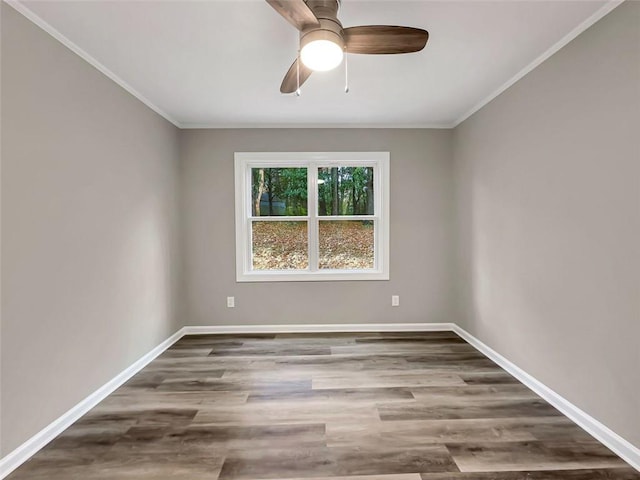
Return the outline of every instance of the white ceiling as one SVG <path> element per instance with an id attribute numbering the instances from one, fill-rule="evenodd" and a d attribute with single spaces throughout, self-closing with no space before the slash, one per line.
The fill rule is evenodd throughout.
<path id="1" fill-rule="evenodd" d="M 345 27 L 369 24 L 391 24 L 421 27 L 431 32 L 429 42 L 422 52 L 404 55 L 377 56 L 349 55 L 350 93 L 344 94 L 344 68 L 324 73 L 314 73 L 303 87 L 301 97 L 279 94 L 281 79 L 297 54 L 297 32 L 263 0 L 155 1 L 13 1 L 9 3 L 171 121 L 180 127 L 281 126 L 342 126 L 449 127 L 457 124 L 620 3 L 602 0 L 456 1 L 344 0 L 339 16 Z"/>

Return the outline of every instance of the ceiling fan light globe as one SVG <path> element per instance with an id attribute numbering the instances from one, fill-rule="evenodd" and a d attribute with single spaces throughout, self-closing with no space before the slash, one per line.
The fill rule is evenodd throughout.
<path id="1" fill-rule="evenodd" d="M 302 63 L 307 67 L 315 71 L 328 71 L 333 69 L 341 64 L 344 56 L 343 49 L 337 43 L 324 39 L 320 39 L 306 43 L 301 50 L 300 55 Z"/>

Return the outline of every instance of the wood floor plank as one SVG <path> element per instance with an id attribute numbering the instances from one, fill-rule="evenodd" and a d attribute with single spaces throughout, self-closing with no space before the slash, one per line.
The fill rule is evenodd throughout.
<path id="1" fill-rule="evenodd" d="M 313 379 L 312 386 L 314 390 L 329 389 L 354 388 L 378 388 L 424 386 L 462 386 L 466 384 L 458 375 L 450 373 L 438 372 L 427 375 L 423 373 L 387 374 L 379 374 L 376 372 L 354 372 L 356 373 L 345 372 L 344 374 Z"/>
<path id="2" fill-rule="evenodd" d="M 420 474 L 392 474 L 390 475 L 356 475 L 340 476 L 318 477 L 303 477 L 280 479 L 281 480 L 421 480 Z M 250 479 L 253 480 L 263 480 L 261 479 Z"/>
<path id="3" fill-rule="evenodd" d="M 465 385 L 450 387 L 423 387 L 419 386 L 411 387 L 410 389 L 416 399 L 423 403 L 441 404 L 462 403 L 466 405 L 476 403 L 481 403 L 487 400 L 496 398 L 505 399 L 521 399 L 530 400 L 541 399 L 538 395 L 521 383 L 513 384 L 483 385 Z"/>
<path id="4" fill-rule="evenodd" d="M 209 356 L 239 356 L 243 357 L 250 356 L 279 356 L 320 355 L 331 355 L 331 347 L 326 346 L 304 345 L 244 345 L 241 347 L 219 348 L 217 347 L 210 349 Z"/>
<path id="5" fill-rule="evenodd" d="M 290 391 L 298 391 L 306 389 L 311 389 L 312 385 L 311 380 L 299 379 L 295 380 L 273 381 L 263 381 L 258 379 L 250 381 L 233 381 L 211 378 L 194 378 L 175 378 L 167 379 L 157 386 L 155 390 L 162 391 L 187 392 L 188 391 L 220 391 L 224 392 L 235 391 L 264 393 Z"/>
<path id="6" fill-rule="evenodd" d="M 468 404 L 459 403 L 452 404 L 416 401 L 412 403 L 405 403 L 401 405 L 393 403 L 386 403 L 379 405 L 378 410 L 383 421 L 392 420 L 460 419 L 487 418 L 509 418 L 519 416 L 539 416 L 544 417 L 562 414 L 543 400 L 535 399 L 508 399 L 494 398 Z"/>
<path id="7" fill-rule="evenodd" d="M 324 476 L 369 475 L 392 475 L 409 473 L 458 471 L 447 450 L 441 445 L 433 445 L 427 447 L 404 449 L 371 448 L 367 449 L 333 448 L 269 450 L 235 452 L 227 456 L 219 479 L 284 478 L 295 476 L 296 472 L 304 473 L 315 472 L 324 473 Z"/>
<path id="8" fill-rule="evenodd" d="M 376 445 L 359 446 L 354 448 L 342 447 L 330 448 L 336 462 L 335 471 L 336 475 L 354 475 L 397 474 L 431 472 L 455 472 L 459 471 L 447 449 L 442 445 L 432 445 L 397 449 L 378 444 Z"/>
<path id="9" fill-rule="evenodd" d="M 401 355 L 420 354 L 455 353 L 465 353 L 475 351 L 474 347 L 465 342 L 437 343 L 429 344 L 406 342 L 403 344 L 387 344 L 380 342 L 374 343 L 331 347 L 331 354 L 351 354 L 355 355 L 370 354 L 397 354 Z"/>
<path id="10" fill-rule="evenodd" d="M 467 472 L 442 474 L 438 473 L 425 473 L 421 474 L 422 480 L 636 480 L 640 479 L 640 474 L 630 467 L 623 467 L 619 468 L 594 469 L 527 471 L 489 472 Z"/>
<path id="11" fill-rule="evenodd" d="M 478 480 L 640 480 L 640 475 L 579 427 L 452 332 L 365 332 L 357 333 L 210 335 L 188 335 L 180 340 L 10 475 L 7 480 Z"/>
<path id="12" fill-rule="evenodd" d="M 249 394 L 246 401 L 250 403 L 263 402 L 316 402 L 320 401 L 325 402 L 365 402 L 398 401 L 411 401 L 415 400 L 414 393 L 408 388 L 396 387 L 380 387 L 376 388 L 344 388 L 282 392 L 262 394 Z"/>
<path id="13" fill-rule="evenodd" d="M 252 451 L 257 449 L 290 448 L 322 448 L 326 446 L 324 424 L 295 424 L 273 425 L 217 425 L 193 424 L 185 427 L 159 426 L 150 427 L 133 425 L 117 442 L 118 447 L 127 450 L 135 450 L 142 446 L 160 447 L 165 446 L 169 449 L 176 445 L 183 449 L 205 452 L 215 452 L 216 456 L 224 457 L 234 452 Z"/>
<path id="14" fill-rule="evenodd" d="M 509 442 L 474 444 L 447 444 L 449 450 L 460 470 L 468 472 L 488 472 L 534 470 L 547 470 L 617 468 L 626 466 L 623 461 L 601 444 L 594 440 L 583 442 L 570 441 L 558 442 Z"/>
<path id="15" fill-rule="evenodd" d="M 162 353 L 158 358 L 165 359 L 175 358 L 182 357 L 188 358 L 195 357 L 206 357 L 211 353 L 212 349 L 211 347 L 201 348 L 203 347 L 196 347 L 192 348 L 188 348 L 170 349 Z"/>
<path id="16" fill-rule="evenodd" d="M 520 382 L 514 377 L 505 371 L 497 368 L 495 371 L 485 372 L 459 372 L 458 375 L 462 378 L 464 382 L 470 385 L 483 385 L 506 384 L 519 384 Z"/>
<path id="17" fill-rule="evenodd" d="M 179 405 L 186 407 L 200 408 L 199 405 L 206 404 L 219 404 L 223 403 L 232 404 L 242 404 L 246 402 L 250 392 L 242 391 L 228 391 L 222 392 L 218 391 L 213 396 L 210 391 L 179 391 L 175 392 L 165 391 L 161 391 L 154 389 L 134 389 L 121 387 L 108 397 L 95 408 L 95 411 L 99 411 L 103 412 L 108 411 L 120 410 L 124 408 L 148 409 L 163 408 Z M 135 402 L 132 406 L 131 398 L 135 398 Z"/>
<path id="18" fill-rule="evenodd" d="M 278 480 L 421 480 L 420 474 L 415 473 L 413 474 L 403 474 L 381 475 L 359 475 L 337 476 L 311 477 L 284 478 Z M 266 480 L 264 479 L 249 479 L 252 480 Z"/>
<path id="19" fill-rule="evenodd" d="M 226 458 L 219 476 L 219 480 L 247 480 L 256 478 L 265 479 L 276 479 L 309 476 L 311 471 L 316 476 L 330 476 L 335 473 L 336 463 L 328 447 L 315 448 L 275 449 L 249 450 L 228 455 Z"/>
<path id="20" fill-rule="evenodd" d="M 323 401 L 302 403 L 293 401 L 291 402 L 279 402 L 273 406 L 261 403 L 248 403 L 244 406 L 223 406 L 211 408 L 204 408 L 200 410 L 194 419 L 194 423 L 201 424 L 236 425 L 252 425 L 325 423 L 332 422 L 341 423 L 349 420 L 366 421 L 379 421 L 378 413 L 373 403 L 367 405 L 357 404 L 348 401 L 327 403 Z"/>
<path id="21" fill-rule="evenodd" d="M 434 444 L 442 444 L 465 443 L 482 441 L 489 442 L 518 442 L 539 440 L 543 433 L 565 433 L 562 439 L 583 441 L 592 439 L 588 434 L 573 425 L 565 416 L 546 417 L 445 420 L 390 421 L 366 423 L 362 422 L 349 422 L 338 424 L 328 423 L 326 427 L 327 445 L 332 446 L 352 446 L 376 444 L 384 444 L 390 447 L 397 448 Z"/>
<path id="22" fill-rule="evenodd" d="M 383 343 L 387 344 L 402 343 L 440 343 L 444 342 L 455 343 L 466 343 L 463 339 L 453 332 L 425 332 L 421 334 L 417 332 L 409 332 L 408 336 L 405 332 L 389 332 L 374 337 L 370 336 L 354 337 L 355 343 Z"/>

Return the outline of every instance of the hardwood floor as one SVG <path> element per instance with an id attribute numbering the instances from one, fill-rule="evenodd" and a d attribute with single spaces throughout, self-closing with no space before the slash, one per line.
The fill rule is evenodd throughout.
<path id="1" fill-rule="evenodd" d="M 592 480 L 640 480 L 639 474 L 576 425 L 452 332 L 404 333 L 235 335 L 202 335 L 183 338 L 7 478 L 11 480 L 182 479 L 189 480 L 280 479 L 349 480 Z"/>

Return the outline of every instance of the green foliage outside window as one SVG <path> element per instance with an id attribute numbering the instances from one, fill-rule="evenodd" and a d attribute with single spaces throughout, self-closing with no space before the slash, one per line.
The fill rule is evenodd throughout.
<path id="1" fill-rule="evenodd" d="M 319 216 L 340 215 L 374 215 L 374 192 L 373 167 L 339 167 L 325 168 L 318 168 L 318 212 Z"/>

